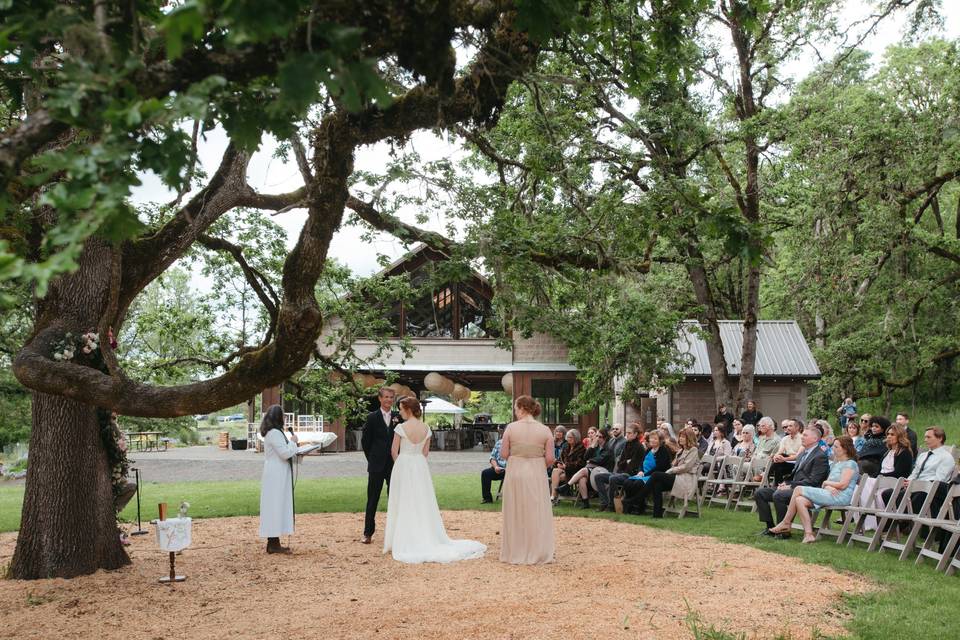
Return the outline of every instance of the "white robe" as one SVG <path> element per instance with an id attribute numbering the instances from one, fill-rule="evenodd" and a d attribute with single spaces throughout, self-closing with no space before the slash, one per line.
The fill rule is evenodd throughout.
<path id="1" fill-rule="evenodd" d="M 259 536 L 263 538 L 277 537 L 292 534 L 294 530 L 292 484 L 292 471 L 289 459 L 296 454 L 297 444 L 292 442 L 285 442 L 284 435 L 276 429 L 271 429 L 264 438 L 264 466 L 261 483 Z"/>

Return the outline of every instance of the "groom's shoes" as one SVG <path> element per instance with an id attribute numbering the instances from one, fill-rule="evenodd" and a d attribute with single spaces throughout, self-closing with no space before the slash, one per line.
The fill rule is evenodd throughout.
<path id="1" fill-rule="evenodd" d="M 372 542 L 372 536 L 367 535 L 363 535 L 360 540 L 361 543 L 366 544 L 371 544 Z"/>

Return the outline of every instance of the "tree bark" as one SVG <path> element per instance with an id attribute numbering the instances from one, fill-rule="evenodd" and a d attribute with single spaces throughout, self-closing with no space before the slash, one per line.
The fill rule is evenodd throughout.
<path id="1" fill-rule="evenodd" d="M 30 456 L 20 530 L 10 572 L 12 577 L 22 579 L 77 576 L 101 569 L 115 569 L 130 562 L 119 540 L 114 508 L 110 466 L 101 435 L 96 407 L 59 396 L 34 391 L 33 396 Z M 100 317 L 109 305 L 113 250 L 100 239 L 90 239 L 80 257 L 78 270 L 52 282 L 48 296 L 38 303 L 36 332 L 51 327 L 62 333 L 70 332 L 96 331 Z M 75 359 L 79 365 L 83 356 L 78 349 Z"/>
<path id="2" fill-rule="evenodd" d="M 92 573 L 99 569 L 116 569 L 131 562 L 120 543 L 115 515 L 109 463 L 101 438 L 96 408 L 56 396 L 34 392 L 33 397 L 30 455 L 20 529 L 10 571 L 12 577 L 20 579 L 65 578 Z"/>

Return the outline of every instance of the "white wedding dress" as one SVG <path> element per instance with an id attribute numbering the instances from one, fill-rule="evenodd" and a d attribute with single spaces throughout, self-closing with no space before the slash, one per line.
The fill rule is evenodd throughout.
<path id="1" fill-rule="evenodd" d="M 383 553 L 392 552 L 393 559 L 406 563 L 438 562 L 445 563 L 482 557 L 487 547 L 480 542 L 469 540 L 452 540 L 447 536 L 438 506 L 431 475 L 424 452 L 429 445 L 431 433 L 427 427 L 425 439 L 416 443 L 411 442 L 404 432 L 405 423 L 396 427 L 395 432 L 400 438 L 399 454 L 395 462 L 391 475 Z"/>

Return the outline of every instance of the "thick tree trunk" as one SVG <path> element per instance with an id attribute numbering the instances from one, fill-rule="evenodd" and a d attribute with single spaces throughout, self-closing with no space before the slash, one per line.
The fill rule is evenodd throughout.
<path id="1" fill-rule="evenodd" d="M 130 562 L 120 542 L 116 524 L 109 464 L 101 438 L 97 410 L 93 407 L 55 396 L 35 392 L 33 398 L 30 456 L 20 530 L 10 570 L 13 578 L 24 579 L 70 577 L 92 573 L 99 569 L 115 569 Z"/>
<path id="2" fill-rule="evenodd" d="M 706 344 L 716 403 L 731 406 L 732 395 L 727 376 L 727 366 L 719 329 L 717 304 L 712 293 L 704 266 L 703 256 L 696 245 L 691 242 L 686 246 L 688 258 L 687 265 L 688 276 L 693 287 L 697 301 L 701 309 L 698 320 L 706 333 Z"/>
<path id="3" fill-rule="evenodd" d="M 114 569 L 130 562 L 119 540 L 113 503 L 110 465 L 102 438 L 96 407 L 55 395 L 33 392 L 30 456 L 20 530 L 10 570 L 12 577 L 22 579 L 75 576 L 94 572 L 99 569 Z M 90 239 L 84 248 L 77 271 L 53 281 L 47 297 L 40 301 L 34 331 L 39 332 L 52 326 L 61 337 L 68 331 L 77 336 L 87 331 L 96 331 L 100 317 L 109 305 L 112 249 L 99 239 Z M 42 347 L 52 353 L 53 344 Z"/>

